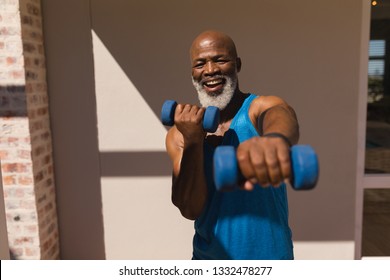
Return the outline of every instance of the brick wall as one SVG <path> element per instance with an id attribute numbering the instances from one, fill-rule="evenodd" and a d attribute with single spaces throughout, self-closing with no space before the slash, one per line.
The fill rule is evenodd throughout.
<path id="1" fill-rule="evenodd" d="M 39 0 L 0 0 L 0 128 L 0 154 L 10 251 L 15 259 L 59 259 L 59 245 L 52 158 L 51 138 L 46 81 L 45 62 L 42 28 L 42 20 Z"/>

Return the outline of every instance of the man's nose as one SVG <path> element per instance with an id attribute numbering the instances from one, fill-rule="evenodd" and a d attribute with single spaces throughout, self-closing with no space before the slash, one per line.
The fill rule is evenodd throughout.
<path id="1" fill-rule="evenodd" d="M 207 64 L 206 62 L 205 73 L 207 75 L 213 75 L 219 72 L 219 68 L 216 64 L 212 62 L 208 62 Z"/>

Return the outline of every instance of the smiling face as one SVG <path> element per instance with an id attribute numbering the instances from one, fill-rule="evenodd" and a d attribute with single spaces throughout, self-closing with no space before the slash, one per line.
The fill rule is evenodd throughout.
<path id="1" fill-rule="evenodd" d="M 205 107 L 212 105 L 224 109 L 231 99 L 237 87 L 237 74 L 240 70 L 241 64 L 240 60 L 237 56 L 235 47 L 233 41 L 227 36 L 221 33 L 213 31 L 208 31 L 198 36 L 192 44 L 190 53 L 192 66 L 192 77 L 193 83 L 198 93 L 201 104 Z"/>

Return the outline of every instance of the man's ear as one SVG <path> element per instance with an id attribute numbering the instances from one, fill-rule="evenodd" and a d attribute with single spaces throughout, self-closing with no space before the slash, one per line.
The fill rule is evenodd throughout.
<path id="1" fill-rule="evenodd" d="M 241 60 L 238 56 L 237 58 L 236 61 L 237 72 L 240 72 L 242 64 L 241 65 Z"/>

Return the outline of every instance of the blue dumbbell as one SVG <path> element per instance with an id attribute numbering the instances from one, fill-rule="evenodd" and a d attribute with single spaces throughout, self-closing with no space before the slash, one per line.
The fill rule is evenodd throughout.
<path id="1" fill-rule="evenodd" d="M 307 145 L 296 145 L 291 147 L 290 152 L 292 171 L 291 185 L 296 190 L 306 190 L 314 188 L 318 180 L 319 168 L 317 155 L 311 146 Z M 238 188 L 238 183 L 243 181 L 244 178 L 239 169 L 236 157 L 236 149 L 232 146 L 220 146 L 216 148 L 213 160 L 214 168 L 214 180 L 217 190 L 233 190 Z"/>
<path id="2" fill-rule="evenodd" d="M 220 118 L 219 110 L 218 108 L 213 106 L 208 106 L 210 107 L 207 107 L 203 117 L 203 127 L 206 132 L 215 132 L 218 127 Z M 161 114 L 161 120 L 164 125 L 169 126 L 173 126 L 174 124 L 174 116 L 176 107 L 178 103 L 172 100 L 168 100 L 166 101 L 165 101 L 162 107 Z"/>

